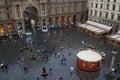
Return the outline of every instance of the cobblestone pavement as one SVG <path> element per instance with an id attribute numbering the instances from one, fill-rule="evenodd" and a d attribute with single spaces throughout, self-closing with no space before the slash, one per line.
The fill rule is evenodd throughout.
<path id="1" fill-rule="evenodd" d="M 14 43 L 8 40 L 8 42 L 6 42 L 6 46 L 4 46 L 1 40 L 0 47 L 0 59 L 1 63 L 9 62 L 8 63 L 8 73 L 6 70 L 4 71 L 3 72 L 1 67 L 0 70 L 0 80 L 37 80 L 37 77 L 41 78 L 40 79 L 40 80 L 56 80 L 57 77 L 63 77 L 64 80 L 80 80 L 81 78 L 85 80 L 116 80 L 116 79 L 120 74 L 120 69 L 118 69 L 115 73 L 115 78 L 106 78 L 105 75 L 108 70 L 109 70 L 111 62 L 112 56 L 113 56 L 112 51 L 118 51 L 118 52 L 115 56 L 115 63 L 114 65 L 120 61 L 120 47 L 111 45 L 111 44 L 105 42 L 105 39 L 97 39 L 90 36 L 86 34 L 81 32 L 78 28 L 67 28 L 65 29 L 49 30 L 49 32 L 45 33 L 39 31 L 35 34 L 32 34 L 32 37 L 33 43 L 30 48 L 31 49 L 21 50 L 19 49 L 23 46 L 23 42 L 27 41 L 26 40 L 26 37 L 22 38 L 15 37 L 16 43 Z M 89 45 L 90 45 L 94 46 L 97 50 L 105 52 L 106 54 L 105 60 L 101 67 L 101 69 L 97 71 L 92 72 L 88 72 L 77 68 L 76 65 L 76 58 L 77 60 L 76 54 L 79 49 L 85 48 Z M 51 76 L 49 72 L 48 76 L 44 79 L 41 75 L 42 66 L 43 67 L 44 67 L 49 71 L 50 67 L 51 69 L 52 67 Z M 42 49 L 50 50 L 54 50 L 46 56 L 45 53 L 42 53 Z M 61 65 L 61 59 L 63 56 L 63 52 L 66 59 L 66 64 Z M 28 58 L 33 54 L 37 55 L 37 57 L 36 59 L 32 59 Z M 70 67 L 74 67 L 72 76 L 70 73 Z M 27 72 L 24 71 L 24 67 L 26 66 L 27 68 Z M 62 52 L 61 47 L 63 47 L 64 48 Z M 72 54 L 70 55 L 69 56 L 69 51 Z M 84 44 L 81 43 L 84 42 Z M 40 49 L 40 53 L 39 51 Z"/>

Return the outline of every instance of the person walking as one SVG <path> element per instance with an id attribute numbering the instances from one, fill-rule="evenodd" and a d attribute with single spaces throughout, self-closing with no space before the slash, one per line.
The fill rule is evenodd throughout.
<path id="1" fill-rule="evenodd" d="M 120 76 L 119 77 L 118 75 L 117 80 L 120 80 Z"/>
<path id="2" fill-rule="evenodd" d="M 8 66 L 6 65 L 4 65 L 4 69 L 6 70 L 6 73 L 8 73 Z"/>
<path id="3" fill-rule="evenodd" d="M 63 65 L 63 58 L 61 58 L 61 65 Z"/>
<path id="4" fill-rule="evenodd" d="M 56 80 L 60 80 L 58 76 L 56 79 Z"/>
<path id="5" fill-rule="evenodd" d="M 30 51 L 31 53 L 33 51 L 31 46 Z"/>
<path id="6" fill-rule="evenodd" d="M 61 78 L 60 76 L 60 80 L 63 80 L 62 76 Z"/>
<path id="7" fill-rule="evenodd" d="M 73 73 L 74 67 L 70 67 L 71 75 L 73 75 Z"/>
<path id="8" fill-rule="evenodd" d="M 4 63 L 0 64 L 0 66 L 2 70 L 3 73 L 4 71 L 4 64 L 2 64 Z"/>
<path id="9" fill-rule="evenodd" d="M 40 80 L 39 76 L 38 78 L 37 76 L 37 80 Z"/>
<path id="10" fill-rule="evenodd" d="M 55 59 L 57 54 L 55 51 Z"/>
<path id="11" fill-rule="evenodd" d="M 59 59 L 60 56 L 60 53 L 58 51 L 57 55 Z"/>
<path id="12" fill-rule="evenodd" d="M 27 73 L 28 73 L 28 67 L 26 66 L 24 66 L 24 72 Z"/>
<path id="13" fill-rule="evenodd" d="M 52 74 L 52 68 L 49 68 L 49 72 L 51 76 Z"/>

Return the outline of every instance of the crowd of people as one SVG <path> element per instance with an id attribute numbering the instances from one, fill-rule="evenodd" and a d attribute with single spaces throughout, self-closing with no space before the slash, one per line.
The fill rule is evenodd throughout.
<path id="1" fill-rule="evenodd" d="M 66 65 L 67 64 L 66 60 L 67 62 L 67 59 L 65 55 L 67 52 L 66 53 L 64 47 L 59 44 L 61 44 L 59 40 L 57 40 L 55 45 L 54 43 L 52 46 L 46 45 L 48 46 L 45 46 L 41 49 L 36 50 L 37 54 L 38 52 L 36 60 L 40 60 L 42 62 L 49 61 L 49 59 L 51 56 L 52 55 L 56 56 L 55 57 L 55 59 L 59 59 L 60 64 L 62 65 Z M 41 44 L 41 42 L 45 43 L 43 44 L 48 44 L 46 39 L 42 40 L 44 41 L 36 41 L 32 40 L 32 39 L 31 35 L 30 37 L 25 37 L 30 39 L 26 39 L 26 41 L 22 41 L 20 45 L 20 49 L 19 49 L 21 53 L 20 58 L 20 60 L 19 58 L 17 62 L 20 66 L 21 68 L 22 66 L 22 70 L 27 74 L 29 70 L 29 66 L 23 65 L 25 64 L 24 60 L 25 62 L 25 56 L 23 55 L 24 51 L 28 50 L 28 52 L 29 50 L 32 54 L 34 46 L 33 44 L 35 43 L 39 45 Z M 53 68 L 50 67 L 49 70 L 49 75 L 52 76 L 52 75 L 54 72 L 53 73 Z M 3 68 L 2 69 L 7 71 L 8 72 L 7 68 L 8 69 L 9 68 L 5 65 L 1 67 Z M 56 80 L 64 80 L 63 77 L 59 76 L 61 77 L 57 77 Z M 72 71 L 70 67 L 70 75 L 72 73 L 73 75 L 73 69 Z M 71 54 L 70 50 L 68 53 L 69 57 Z M 40 77 L 37 77 L 37 80 L 40 80 Z M 56 45 L 58 47 L 59 45 L 59 49 L 56 48 Z M 65 38 L 64 35 L 63 38 Z"/>
<path id="2" fill-rule="evenodd" d="M 58 60 L 58 63 L 62 66 L 67 66 L 67 56 L 71 56 L 72 55 L 72 51 L 71 47 L 67 53 L 66 50 L 62 44 L 60 40 L 56 40 L 56 43 L 52 44 L 53 45 L 48 45 L 48 41 L 45 39 L 42 41 L 36 41 L 32 40 L 32 36 L 31 38 L 28 39 L 30 40 L 23 41 L 21 42 L 20 49 L 19 49 L 22 55 L 24 51 L 27 50 L 31 52 L 32 54 L 34 47 L 33 43 L 34 44 L 35 43 L 39 45 L 41 45 L 41 43 L 42 43 L 46 44 L 42 46 L 44 47 L 36 50 L 37 54 L 37 56 L 36 60 L 38 60 L 44 63 L 45 62 L 49 61 L 49 59 L 51 56 L 55 56 L 53 57 Z M 29 70 L 29 66 L 23 65 L 25 62 L 24 63 L 25 59 L 24 60 L 25 56 L 21 55 L 20 59 L 18 59 L 17 63 L 21 65 L 19 66 L 21 66 L 23 71 L 27 74 Z M 1 64 L 0 66 L 2 70 L 2 72 L 7 72 L 8 74 L 8 64 Z M 72 64 L 69 68 L 69 72 L 70 76 L 74 75 L 74 70 L 75 70 L 73 65 Z M 54 73 L 54 67 L 49 67 L 48 72 L 49 70 L 49 74 L 51 77 Z M 56 76 L 56 80 L 64 80 L 64 77 L 62 76 Z M 38 75 L 37 80 L 41 80 L 41 77 L 39 76 Z M 63 39 L 62 40 L 66 37 L 64 36 L 62 36 Z M 83 44 L 86 42 L 82 41 Z M 82 80 L 84 79 L 79 79 Z M 117 67 L 118 69 L 118 66 Z"/>

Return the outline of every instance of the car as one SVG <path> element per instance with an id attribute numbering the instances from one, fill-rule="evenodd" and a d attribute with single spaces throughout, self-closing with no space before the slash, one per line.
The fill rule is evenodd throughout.
<path id="1" fill-rule="evenodd" d="M 48 30 L 46 26 L 43 26 L 42 31 L 43 32 L 48 32 Z"/>
<path id="2" fill-rule="evenodd" d="M 52 24 L 51 26 L 50 24 L 48 28 L 51 29 L 55 29 L 59 28 L 59 26 L 55 24 Z"/>

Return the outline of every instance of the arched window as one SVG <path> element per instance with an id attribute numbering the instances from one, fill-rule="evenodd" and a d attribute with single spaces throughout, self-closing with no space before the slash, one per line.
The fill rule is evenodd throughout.
<path id="1" fill-rule="evenodd" d="M 13 33 L 13 26 L 10 22 L 7 26 L 8 30 L 8 33 Z"/>

